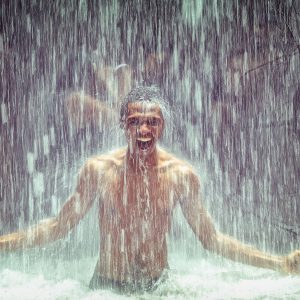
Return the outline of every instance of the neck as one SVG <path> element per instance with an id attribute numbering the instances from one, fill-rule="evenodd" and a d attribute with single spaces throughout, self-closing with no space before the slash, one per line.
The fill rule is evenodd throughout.
<path id="1" fill-rule="evenodd" d="M 133 170 L 137 172 L 149 171 L 158 166 L 158 151 L 156 147 L 153 152 L 148 155 L 144 157 L 139 156 L 138 154 L 134 154 L 130 153 L 129 148 L 127 151 L 126 158 L 128 167 Z"/>

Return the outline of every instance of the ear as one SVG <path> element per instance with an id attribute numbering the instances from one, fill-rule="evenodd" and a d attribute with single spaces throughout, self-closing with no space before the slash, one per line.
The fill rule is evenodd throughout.
<path id="1" fill-rule="evenodd" d="M 163 137 L 164 132 L 165 128 L 165 122 L 163 118 L 163 124 L 162 122 L 159 135 L 159 139 Z"/>

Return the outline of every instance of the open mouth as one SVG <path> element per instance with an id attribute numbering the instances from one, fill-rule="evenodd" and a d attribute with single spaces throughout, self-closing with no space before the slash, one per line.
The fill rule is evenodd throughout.
<path id="1" fill-rule="evenodd" d="M 137 144 L 138 148 L 142 150 L 146 150 L 151 147 L 151 146 L 153 143 L 153 139 L 149 137 L 145 138 L 138 138 L 137 140 Z"/>

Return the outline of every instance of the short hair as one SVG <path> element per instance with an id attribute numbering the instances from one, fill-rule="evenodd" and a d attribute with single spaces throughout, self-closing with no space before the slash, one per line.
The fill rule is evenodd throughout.
<path id="1" fill-rule="evenodd" d="M 138 86 L 130 91 L 127 95 L 123 100 L 121 104 L 120 113 L 120 124 L 124 124 L 125 120 L 128 115 L 128 105 L 129 103 L 140 102 L 146 102 L 158 104 L 160 106 L 162 113 L 163 116 L 167 114 L 167 109 L 166 109 L 168 105 L 166 100 L 161 92 L 157 86 Z"/>

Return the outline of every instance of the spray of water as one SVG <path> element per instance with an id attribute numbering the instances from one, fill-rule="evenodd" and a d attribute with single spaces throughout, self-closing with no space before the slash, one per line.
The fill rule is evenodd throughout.
<path id="1" fill-rule="evenodd" d="M 68 2 L 60 1 L 13 1 L 1 1 L 0 52 L 1 88 L 0 121 L 0 234 L 26 228 L 40 220 L 55 216 L 74 188 L 78 171 L 87 157 L 124 146 L 126 142 L 119 126 L 119 112 L 121 100 L 131 88 L 141 85 L 156 85 L 161 89 L 168 100 L 171 113 L 164 115 L 168 125 L 163 136 L 162 146 L 192 163 L 202 179 L 202 191 L 206 205 L 219 229 L 269 252 L 285 253 L 299 247 L 300 221 L 299 183 L 300 173 L 299 85 L 300 13 L 299 1 L 186 1 L 104 1 L 82 0 Z M 0 298 L 11 299 L 60 299 L 127 298 L 108 291 L 94 292 L 86 289 L 97 258 L 99 244 L 97 204 L 80 225 L 63 240 L 42 248 L 0 256 Z M 174 211 L 174 221 L 169 240 L 169 262 L 172 270 L 170 280 L 153 294 L 144 294 L 145 299 L 187 299 L 228 299 L 297 298 L 299 294 L 299 279 L 224 261 L 205 252 L 190 230 L 179 209 Z"/>

